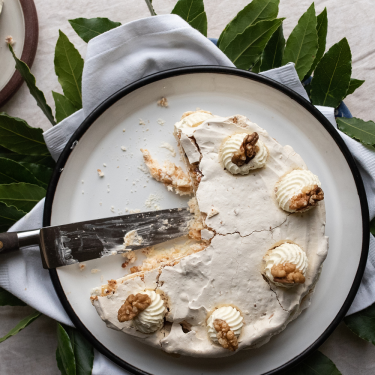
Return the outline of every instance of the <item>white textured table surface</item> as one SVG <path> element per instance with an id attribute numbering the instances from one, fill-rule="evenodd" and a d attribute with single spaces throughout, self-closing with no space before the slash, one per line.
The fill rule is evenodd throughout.
<path id="1" fill-rule="evenodd" d="M 86 45 L 74 32 L 67 20 L 80 17 L 107 17 L 114 21 L 124 23 L 150 15 L 144 0 L 128 0 L 121 2 L 113 0 L 88 1 L 84 0 L 34 0 L 38 12 L 40 33 L 38 50 L 32 70 L 36 78 L 38 86 L 46 95 L 48 103 L 54 108 L 51 90 L 62 92 L 53 69 L 54 50 L 60 28 L 85 57 Z M 353 58 L 353 77 L 366 80 L 365 84 L 356 93 L 345 100 L 353 115 L 366 120 L 375 120 L 374 98 L 375 94 L 375 13 L 373 9 L 373 0 L 316 0 L 315 3 L 318 14 L 327 6 L 329 23 L 327 48 L 346 36 L 351 47 Z M 56 323 L 44 315 L 16 336 L 0 344 L 0 375 L 26 374 L 51 375 L 60 373 L 56 366 L 55 353 L 57 344 L 56 335 Z M 375 346 L 360 339 L 350 332 L 342 322 L 320 350 L 331 358 L 344 375 L 371 375 L 375 373 Z M 218 37 L 225 25 L 251 0 L 204 0 L 208 19 L 208 37 Z M 23 85 L 16 95 L 0 110 L 24 119 L 32 126 L 47 129 L 50 125 L 28 92 L 27 85 Z M 312 0 L 281 0 L 280 17 L 288 17 L 284 22 L 284 31 L 286 38 L 310 4 Z M 24 317 L 28 315 L 31 309 L 27 307 L 1 307 L 0 312 L 0 338 Z M 177 0 L 153 0 L 157 14 L 170 13 Z"/>

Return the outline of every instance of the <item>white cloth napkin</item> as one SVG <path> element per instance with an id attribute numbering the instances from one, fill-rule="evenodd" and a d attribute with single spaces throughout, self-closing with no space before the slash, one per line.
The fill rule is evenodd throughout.
<path id="1" fill-rule="evenodd" d="M 104 100 L 123 87 L 147 75 L 167 69 L 195 65 L 220 65 L 233 67 L 232 63 L 214 44 L 176 15 L 164 15 L 139 20 L 121 26 L 97 37 L 89 41 L 85 62 L 82 82 L 83 108 L 44 133 L 45 140 L 53 158 L 57 160 L 69 138 L 86 116 Z M 52 285 L 48 272 L 42 268 L 38 247 L 33 247 L 2 256 L 0 267 L 0 286 L 9 291 L 28 304 L 48 316 L 65 324 L 73 325 L 62 307 Z M 360 169 L 369 199 L 371 218 L 375 215 L 375 163 L 371 163 L 375 154 L 360 144 L 340 132 L 355 158 Z M 357 296 L 350 310 L 351 314 L 362 309 L 375 302 L 375 244 L 372 236 L 369 257 L 364 278 Z M 306 92 L 299 80 L 293 63 L 261 74 L 280 82 L 308 99 Z M 35 206 L 33 210 L 13 226 L 10 231 L 26 230 L 41 227 L 44 199 Z M 94 375 L 127 373 L 96 351 L 93 373 Z M 336 127 L 333 108 L 319 107 L 318 108 Z"/>

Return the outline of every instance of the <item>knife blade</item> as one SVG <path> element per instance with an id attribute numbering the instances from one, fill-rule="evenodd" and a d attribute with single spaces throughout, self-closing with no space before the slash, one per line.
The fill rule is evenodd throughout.
<path id="1" fill-rule="evenodd" d="M 138 213 L 113 217 L 47 227 L 27 232 L 10 232 L 0 234 L 0 252 L 14 250 L 27 246 L 39 244 L 41 252 L 43 267 L 49 269 L 112 255 L 131 251 L 162 243 L 188 234 L 189 230 L 189 223 L 193 217 L 189 210 L 184 208 L 176 208 L 156 211 Z"/>

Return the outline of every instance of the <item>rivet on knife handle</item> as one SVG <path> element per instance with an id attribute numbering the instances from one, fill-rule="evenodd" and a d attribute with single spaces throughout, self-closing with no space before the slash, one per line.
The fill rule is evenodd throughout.
<path id="1" fill-rule="evenodd" d="M 0 233 L 0 252 L 6 252 L 19 249 L 19 240 L 17 234 L 17 233 L 10 232 L 8 233 Z"/>

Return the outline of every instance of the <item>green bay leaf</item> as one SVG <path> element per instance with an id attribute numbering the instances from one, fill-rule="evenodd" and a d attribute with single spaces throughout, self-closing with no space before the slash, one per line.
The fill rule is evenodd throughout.
<path id="1" fill-rule="evenodd" d="M 103 18 L 99 17 L 100 18 L 93 18 L 89 19 L 85 18 L 80 18 L 69 20 L 69 22 L 78 35 L 87 43 L 93 38 L 101 34 L 122 25 L 120 22 L 113 22 L 107 18 Z"/>
<path id="2" fill-rule="evenodd" d="M 67 333 L 63 327 L 57 322 L 57 332 L 58 346 L 56 352 L 56 357 L 58 366 L 60 370 L 63 374 L 72 375 L 77 375 L 76 368 L 76 363 L 71 341 Z"/>
<path id="3" fill-rule="evenodd" d="M 349 316 L 345 317 L 344 321 L 348 328 L 361 338 L 375 345 L 375 303 L 365 309 L 358 312 Z"/>
<path id="4" fill-rule="evenodd" d="M 26 212 L 19 210 L 15 207 L 13 206 L 9 206 L 2 202 L 0 202 L 0 232 L 5 232 L 14 224 L 24 216 L 25 216 Z"/>
<path id="5" fill-rule="evenodd" d="M 16 326 L 7 333 L 4 337 L 0 338 L 0 343 L 6 340 L 10 337 L 15 335 L 19 332 L 25 328 L 34 321 L 42 314 L 36 310 L 35 312 L 31 314 L 25 318 L 20 321 Z"/>
<path id="6" fill-rule="evenodd" d="M 201 32 L 204 36 L 207 36 L 207 17 L 205 12 L 203 12 L 195 18 L 190 22 L 189 21 L 190 26 Z"/>
<path id="7" fill-rule="evenodd" d="M 260 71 L 261 66 L 262 62 L 262 54 L 253 66 L 252 65 L 251 72 L 255 73 L 259 73 Z"/>
<path id="8" fill-rule="evenodd" d="M 63 90 L 65 97 L 71 101 L 75 107 L 79 109 L 82 108 L 82 98 L 81 85 L 84 62 L 78 51 L 63 32 L 59 29 L 59 37 L 56 45 L 54 62 L 55 66 L 55 71 L 59 82 Z"/>
<path id="9" fill-rule="evenodd" d="M 5 148 L 6 147 L 0 146 L 0 154 L 10 154 L 14 153 L 10 150 Z"/>
<path id="10" fill-rule="evenodd" d="M 6 184 L 22 182 L 39 185 L 40 181 L 36 178 L 32 172 L 19 163 L 10 159 L 0 157 L 0 184 Z"/>
<path id="11" fill-rule="evenodd" d="M 10 116 L 3 112 L 0 112 L 0 145 L 13 152 L 25 155 L 50 155 L 45 143 L 42 129 L 30 127 L 24 120 Z"/>
<path id="12" fill-rule="evenodd" d="M 370 225 L 370 232 L 373 233 L 371 234 L 375 236 L 375 218 L 371 220 Z"/>
<path id="13" fill-rule="evenodd" d="M 41 109 L 52 125 L 55 125 L 56 123 L 54 118 L 50 107 L 47 103 L 44 94 L 36 85 L 36 80 L 26 63 L 17 58 L 15 54 L 11 45 L 9 44 L 9 48 L 12 54 L 16 64 L 16 68 L 18 72 L 19 72 L 26 83 L 29 89 L 30 93 L 34 98 L 36 100 L 37 104 Z"/>
<path id="14" fill-rule="evenodd" d="M 228 23 L 219 37 L 217 45 L 223 52 L 230 42 L 238 35 L 243 33 L 245 29 L 254 24 L 260 21 L 272 20 L 276 18 L 278 14 L 279 6 L 279 0 L 254 0 L 246 6 L 235 16 L 233 20 Z"/>
<path id="15" fill-rule="evenodd" d="M 283 33 L 283 28 L 282 23 L 274 33 L 268 42 L 262 54 L 261 61 L 260 72 L 265 71 L 279 67 L 282 65 L 282 61 L 285 45 L 285 39 Z"/>
<path id="16" fill-rule="evenodd" d="M 324 54 L 326 45 L 326 41 L 328 26 L 328 22 L 327 11 L 326 7 L 317 17 L 317 25 L 318 45 L 318 49 L 315 58 L 311 67 L 308 72 L 305 76 L 303 80 L 305 80 L 309 78 Z"/>
<path id="17" fill-rule="evenodd" d="M 311 83 L 311 96 L 312 104 L 317 105 L 334 107 L 338 107 L 345 96 L 349 88 L 351 72 L 352 71 L 351 58 L 352 58 L 350 48 L 346 38 L 343 38 L 341 41 L 331 47 L 321 59 L 316 68 Z"/>
<path id="18" fill-rule="evenodd" d="M 51 168 L 46 167 L 46 166 L 34 163 L 21 162 L 20 164 L 29 170 L 35 177 L 38 181 L 38 184 L 44 188 L 47 189 L 49 183 L 53 173 L 53 169 Z"/>
<path id="19" fill-rule="evenodd" d="M 56 112 L 56 119 L 58 123 L 68 117 L 74 113 L 78 110 L 69 99 L 68 99 L 63 95 L 56 92 L 52 91 L 52 94 L 55 102 Z"/>
<path id="20" fill-rule="evenodd" d="M 205 36 L 207 36 L 207 18 L 205 13 L 203 0 L 179 0 L 175 6 L 171 13 L 178 15 L 192 26 L 202 33 Z"/>
<path id="21" fill-rule="evenodd" d="M 315 351 L 302 362 L 288 371 L 287 373 L 282 373 L 285 375 L 341 375 L 341 372 L 337 368 L 335 364 L 327 357 L 319 351 Z"/>
<path id="22" fill-rule="evenodd" d="M 93 364 L 94 356 L 94 352 L 93 347 L 82 335 L 79 331 L 73 328 L 69 327 L 64 327 L 70 339 L 75 358 L 76 364 L 76 371 L 77 375 L 91 375 Z"/>
<path id="23" fill-rule="evenodd" d="M 307 84 L 304 86 L 304 87 L 308 96 L 310 99 L 311 101 L 311 82 Z"/>
<path id="24" fill-rule="evenodd" d="M 67 372 L 65 370 L 60 353 L 60 351 L 58 350 L 56 350 L 56 358 L 57 366 L 60 371 L 61 375 L 67 375 Z"/>
<path id="25" fill-rule="evenodd" d="M 0 287 L 0 306 L 26 306 L 26 304 L 15 296 L 9 292 L 4 289 Z M 0 210 L 0 215 L 2 214 Z M 1 225 L 0 223 L 0 227 L 1 229 Z M 1 203 L 0 206 L 1 208 Z"/>
<path id="26" fill-rule="evenodd" d="M 45 197 L 46 193 L 45 189 L 37 185 L 25 183 L 13 183 L 7 184 L 0 185 L 0 202 L 2 202 L 9 206 L 13 206 L 20 210 L 25 212 L 29 212 L 41 199 Z"/>
<path id="27" fill-rule="evenodd" d="M 243 33 L 238 35 L 231 41 L 223 52 L 225 53 L 230 60 L 234 63 L 237 68 L 248 70 L 255 64 L 270 38 L 282 23 L 283 19 L 277 19 L 269 21 L 261 21 L 247 28 Z"/>
<path id="28" fill-rule="evenodd" d="M 288 39 L 286 44 L 282 61 L 282 65 L 292 62 L 295 63 L 295 67 L 301 81 L 311 67 L 316 55 L 318 49 L 317 22 L 315 11 L 314 2 L 312 4 L 299 20 L 297 25 L 293 30 Z"/>
<path id="29" fill-rule="evenodd" d="M 349 87 L 347 92 L 346 95 L 347 96 L 354 93 L 355 90 L 361 86 L 366 81 L 364 80 L 360 80 L 351 78 L 350 81 Z"/>
<path id="30" fill-rule="evenodd" d="M 375 124 L 373 121 L 369 121 L 365 122 L 365 121 L 355 117 L 351 118 L 347 118 L 337 117 L 336 120 L 339 129 L 352 138 L 362 143 L 363 145 L 374 148 L 375 146 Z"/>
<path id="31" fill-rule="evenodd" d="M 22 163 L 31 163 L 40 165 L 53 169 L 55 166 L 55 162 L 52 158 L 52 157 L 48 155 L 44 156 L 23 155 L 15 153 L 0 153 L 0 157 L 2 157 Z"/>

